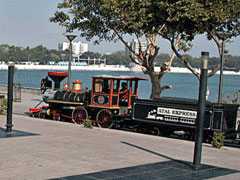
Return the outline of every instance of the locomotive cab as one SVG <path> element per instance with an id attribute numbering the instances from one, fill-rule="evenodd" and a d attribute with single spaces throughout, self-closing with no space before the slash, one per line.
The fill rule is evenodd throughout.
<path id="1" fill-rule="evenodd" d="M 92 78 L 92 86 L 91 101 L 90 106 L 95 107 L 99 107 L 117 109 L 121 106 L 121 100 L 123 97 L 121 96 L 122 92 L 122 85 L 125 84 L 125 92 L 127 92 L 124 97 L 126 101 L 126 107 L 131 108 L 132 106 L 133 101 L 135 100 L 138 95 L 138 81 L 144 79 L 136 77 L 132 77 L 126 76 L 128 77 L 118 76 L 96 76 Z"/>
<path id="2" fill-rule="evenodd" d="M 121 116 L 129 116 L 132 110 L 132 105 L 134 101 L 138 95 L 138 84 L 139 80 L 146 80 L 138 77 L 130 76 L 102 76 L 96 76 L 92 78 L 92 84 L 91 99 L 88 107 L 90 115 L 96 120 L 96 124 L 100 127 L 111 127 L 114 117 Z"/>

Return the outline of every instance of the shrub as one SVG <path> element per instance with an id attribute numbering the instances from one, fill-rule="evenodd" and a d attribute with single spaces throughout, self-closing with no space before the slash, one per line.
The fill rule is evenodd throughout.
<path id="1" fill-rule="evenodd" d="M 7 99 L 5 97 L 3 100 L 3 106 L 6 110 L 7 106 Z"/>
<path id="2" fill-rule="evenodd" d="M 213 147 L 220 149 L 224 144 L 224 140 L 225 136 L 224 138 L 224 133 L 220 132 L 214 132 L 212 142 L 211 143 Z"/>
<path id="3" fill-rule="evenodd" d="M 93 128 L 92 121 L 88 119 L 86 119 L 83 124 L 83 125 L 85 128 L 89 128 L 92 129 Z"/>
<path id="4" fill-rule="evenodd" d="M 2 104 L 0 108 L 0 114 L 4 114 L 7 109 L 7 100 L 5 97 L 2 102 Z"/>

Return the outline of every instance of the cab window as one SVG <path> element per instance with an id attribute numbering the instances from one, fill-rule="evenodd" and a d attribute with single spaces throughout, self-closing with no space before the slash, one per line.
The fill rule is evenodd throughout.
<path id="1" fill-rule="evenodd" d="M 102 85 L 102 80 L 96 79 L 95 81 L 94 88 L 94 92 L 97 93 L 101 93 L 103 88 Z"/>
<path id="2" fill-rule="evenodd" d="M 102 91 L 104 93 L 109 93 L 110 91 L 110 87 L 111 81 L 107 79 L 104 79 L 102 82 L 102 88 L 103 86 Z"/>
<path id="3" fill-rule="evenodd" d="M 114 80 L 113 83 L 113 92 L 116 93 L 118 92 L 119 86 L 119 80 Z"/>
<path id="4" fill-rule="evenodd" d="M 136 85 L 137 84 L 135 79 L 134 81 L 133 79 L 132 84 L 132 94 L 135 95 L 137 94 L 137 90 Z"/>

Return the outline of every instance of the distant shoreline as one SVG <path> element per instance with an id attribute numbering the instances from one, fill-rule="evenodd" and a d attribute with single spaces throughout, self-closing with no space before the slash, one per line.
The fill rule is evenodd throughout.
<path id="1" fill-rule="evenodd" d="M 72 66 L 71 68 L 72 70 L 87 71 L 111 71 L 130 72 L 142 72 L 142 70 L 141 68 L 136 66 L 134 67 L 128 67 L 121 65 L 105 65 L 101 64 L 99 65 L 79 66 Z M 58 71 L 68 70 L 68 66 L 52 65 L 28 65 L 16 64 L 15 67 L 20 70 L 47 70 L 51 71 L 52 69 L 53 71 L 60 70 Z M 171 67 L 169 72 L 172 73 L 191 73 L 191 71 L 186 68 L 176 67 Z M 224 75 L 240 75 L 240 72 L 228 71 L 224 71 Z M 8 65 L 6 64 L 0 64 L 0 70 L 6 70 L 8 69 Z M 157 73 L 160 69 L 160 67 L 155 67 Z M 216 73 L 219 74 L 219 72 Z"/>
<path id="2" fill-rule="evenodd" d="M 76 66 L 72 65 L 71 68 L 73 70 L 91 71 L 127 71 L 131 71 L 131 68 L 125 67 L 127 66 L 117 65 L 99 65 L 81 66 Z M 15 64 L 15 67 L 20 70 L 60 70 L 60 71 L 64 70 L 68 70 L 68 66 L 64 65 L 31 65 L 33 64 L 27 65 L 19 64 Z M 8 69 L 8 65 L 6 64 L 0 64 L 0 70 L 6 70 Z"/>

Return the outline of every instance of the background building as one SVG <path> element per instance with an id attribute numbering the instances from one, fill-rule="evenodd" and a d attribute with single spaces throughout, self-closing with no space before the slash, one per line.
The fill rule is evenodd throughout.
<path id="1" fill-rule="evenodd" d="M 79 56 L 84 53 L 88 51 L 88 45 L 87 43 L 83 43 L 79 41 L 77 42 L 72 42 L 72 46 L 73 56 Z M 62 42 L 64 43 L 59 43 L 59 47 L 58 47 L 60 51 L 64 51 L 68 49 L 70 44 L 69 42 Z"/>
<path id="2" fill-rule="evenodd" d="M 98 58 L 92 58 L 94 59 L 86 58 L 81 58 L 81 55 L 84 53 L 89 51 L 88 49 L 88 45 L 87 43 L 83 43 L 79 41 L 75 42 L 72 42 L 72 52 L 73 60 L 72 65 L 83 65 L 100 64 L 106 64 L 106 59 Z M 62 42 L 64 43 L 59 43 L 58 47 L 59 51 L 65 51 L 69 49 L 70 43 L 68 42 Z M 61 65 L 66 65 L 66 62 L 60 62 Z M 62 53 L 65 54 L 66 56 L 66 53 Z"/>

